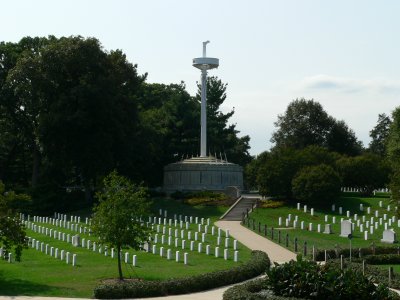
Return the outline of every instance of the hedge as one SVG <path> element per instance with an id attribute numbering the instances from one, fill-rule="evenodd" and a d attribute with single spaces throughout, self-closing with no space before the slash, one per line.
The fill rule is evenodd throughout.
<path id="1" fill-rule="evenodd" d="M 371 265 L 365 265 L 365 275 L 373 281 L 374 283 L 388 285 L 388 272 L 390 271 Z M 358 262 L 361 260 L 356 260 L 351 262 L 345 261 L 344 264 L 344 268 L 350 268 L 354 271 L 362 273 L 363 269 L 362 268 L 362 263 Z M 394 273 L 391 277 L 390 288 L 400 289 L 400 279 L 398 274 Z M 331 260 L 333 261 L 328 261 L 327 265 L 333 265 L 339 268 L 340 266 L 340 260 Z"/>
<path id="2" fill-rule="evenodd" d="M 242 265 L 226 270 L 219 271 L 188 277 L 159 281 L 118 281 L 115 283 L 103 283 L 97 286 L 94 290 L 94 297 L 101 299 L 132 298 L 139 297 L 152 297 L 183 294 L 197 292 L 219 287 L 236 283 L 255 277 L 263 273 L 270 268 L 271 263 L 266 253 L 259 251 L 252 251 L 250 260 Z"/>
<path id="3" fill-rule="evenodd" d="M 391 254 L 400 254 L 400 247 L 369 247 L 367 248 L 352 248 L 352 257 L 354 258 L 359 257 L 363 257 L 367 255 Z M 349 257 L 351 251 L 347 248 L 343 249 L 338 248 L 336 249 L 327 249 L 326 251 L 329 259 L 334 259 L 339 258 L 342 254 L 344 258 Z M 325 261 L 325 250 L 319 250 L 315 252 L 315 257 L 317 261 Z"/>
<path id="4" fill-rule="evenodd" d="M 289 300 L 287 299 L 293 300 L 297 300 L 300 298 L 288 298 L 274 295 L 272 291 L 264 289 L 266 279 L 258 279 L 250 281 L 243 284 L 237 285 L 230 288 L 224 292 L 223 296 L 223 300 Z"/>

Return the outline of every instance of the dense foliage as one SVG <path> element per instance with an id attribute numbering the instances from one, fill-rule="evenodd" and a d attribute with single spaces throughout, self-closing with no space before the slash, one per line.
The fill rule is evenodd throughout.
<path id="1" fill-rule="evenodd" d="M 393 173 L 392 173 L 390 185 L 391 190 L 393 199 L 397 202 L 400 202 L 400 107 L 397 107 L 392 114 L 393 122 L 390 127 L 390 131 L 389 138 L 387 146 L 388 156 Z"/>
<path id="2" fill-rule="evenodd" d="M 331 167 L 324 164 L 305 167 L 298 172 L 292 181 L 292 189 L 294 197 L 305 203 L 315 204 L 328 202 L 339 197 L 341 186 L 341 180 L 337 172 Z"/>
<path id="3" fill-rule="evenodd" d="M 57 38 L 50 36 L 41 38 L 27 37 L 16 43 L 0 42 L 0 180 L 14 187 L 22 187 L 31 194 L 36 207 L 42 207 L 47 214 L 52 211 L 70 209 L 71 198 L 86 199 L 86 205 L 91 206 L 95 191 L 101 186 L 102 179 L 114 169 L 133 180 L 152 186 L 162 185 L 163 167 L 168 163 L 198 154 L 200 125 L 199 126 L 200 110 L 199 95 L 190 96 L 183 83 L 166 85 L 146 82 L 146 74 L 138 75 L 137 66 L 128 61 L 125 54 L 121 50 L 105 51 L 97 39 L 77 36 Z M 226 92 L 227 85 L 212 76 L 207 82 L 208 94 L 208 134 L 210 150 L 219 157 L 226 157 L 234 163 L 245 164 L 251 159 L 249 153 L 249 136 L 238 137 L 239 132 L 229 121 L 234 112 L 222 113 L 220 108 L 227 97 Z"/>
<path id="4" fill-rule="evenodd" d="M 144 188 L 136 186 L 123 176 L 120 176 L 114 171 L 105 178 L 103 191 L 97 193 L 97 197 L 99 202 L 94 208 L 94 212 L 92 220 L 92 227 L 93 231 L 99 238 L 100 243 L 116 249 L 117 253 L 118 270 L 120 279 L 123 278 L 121 266 L 121 249 L 129 247 L 138 250 L 143 243 L 147 242 L 149 238 L 150 230 L 140 219 L 143 216 L 149 214 L 149 202 Z"/>
<path id="5" fill-rule="evenodd" d="M 296 261 L 291 261 L 281 265 L 277 265 L 268 271 L 268 280 L 266 280 L 266 286 L 273 291 L 276 295 L 309 299 L 389 299 L 389 289 L 381 285 L 377 286 L 361 273 L 346 268 L 343 272 L 338 267 L 322 266 L 314 262 L 299 259 Z"/>
<path id="6" fill-rule="evenodd" d="M 353 131 L 342 121 L 337 121 L 324 110 L 321 104 L 313 100 L 308 100 L 301 98 L 293 101 L 289 104 L 284 114 L 278 116 L 278 121 L 274 123 L 277 128 L 272 137 L 271 142 L 275 143 L 275 147 L 280 148 L 288 147 L 296 149 L 302 149 L 308 146 L 313 145 L 324 147 L 329 150 L 343 154 L 352 155 L 358 155 L 361 151 L 361 144 L 357 139 Z"/>
<path id="7" fill-rule="evenodd" d="M 23 248 L 26 248 L 26 235 L 24 226 L 18 215 L 19 209 L 28 205 L 30 200 L 29 196 L 22 194 L 18 194 L 13 191 L 5 191 L 5 186 L 0 180 L 0 246 L 5 252 L 6 258 L 12 250 L 16 261 L 20 262 Z"/>
<path id="8" fill-rule="evenodd" d="M 135 298 L 146 297 L 152 297 L 192 293 L 206 290 L 231 284 L 243 281 L 259 275 L 265 272 L 271 265 L 269 258 L 263 251 L 253 251 L 249 261 L 239 266 L 226 270 L 209 273 L 190 277 L 173 279 L 162 281 L 121 281 L 113 283 L 104 283 L 96 287 L 94 291 L 94 296 L 99 299 Z"/>

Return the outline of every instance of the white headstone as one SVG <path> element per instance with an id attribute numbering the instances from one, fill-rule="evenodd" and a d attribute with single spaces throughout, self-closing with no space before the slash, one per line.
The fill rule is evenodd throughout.
<path id="1" fill-rule="evenodd" d="M 390 229 L 387 229 L 383 231 L 383 239 L 382 237 L 381 242 L 386 243 L 395 243 L 396 241 L 396 234 L 394 230 Z"/>
<path id="2" fill-rule="evenodd" d="M 325 229 L 323 233 L 326 234 L 332 234 L 331 224 L 325 224 Z"/>
<path id="3" fill-rule="evenodd" d="M 368 231 L 364 231 L 364 240 L 368 240 Z"/>
<path id="4" fill-rule="evenodd" d="M 352 233 L 352 226 L 350 221 L 346 220 L 345 220 L 341 222 L 341 231 L 340 236 L 343 237 L 348 237 L 348 235 Z"/>

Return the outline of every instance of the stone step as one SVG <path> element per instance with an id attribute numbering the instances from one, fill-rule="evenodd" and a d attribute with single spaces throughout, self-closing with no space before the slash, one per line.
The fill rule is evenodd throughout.
<path id="1" fill-rule="evenodd" d="M 247 198 L 243 197 L 237 205 L 222 219 L 225 221 L 241 221 L 242 219 L 243 213 L 245 213 L 252 208 L 256 200 L 251 198 Z"/>

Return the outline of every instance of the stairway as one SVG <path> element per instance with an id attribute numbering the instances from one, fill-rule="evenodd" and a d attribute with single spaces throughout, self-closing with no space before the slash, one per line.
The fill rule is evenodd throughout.
<path id="1" fill-rule="evenodd" d="M 247 209 L 250 211 L 254 204 L 255 204 L 256 200 L 257 199 L 253 198 L 242 197 L 239 202 L 237 202 L 235 206 L 225 215 L 223 216 L 222 220 L 227 221 L 241 221 L 242 219 L 243 213 L 247 213 Z"/>

